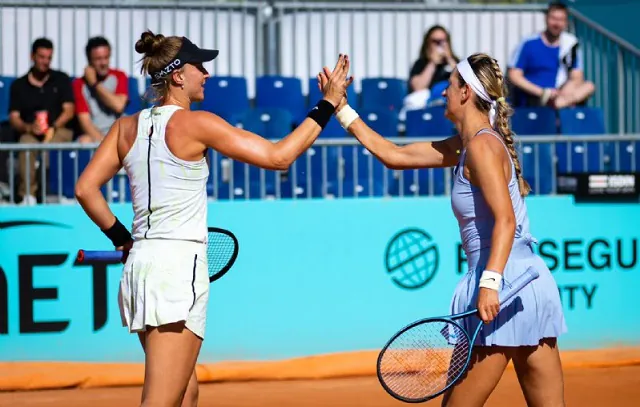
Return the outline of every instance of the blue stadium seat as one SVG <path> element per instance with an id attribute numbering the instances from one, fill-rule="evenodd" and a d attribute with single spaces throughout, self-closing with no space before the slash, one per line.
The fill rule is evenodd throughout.
<path id="1" fill-rule="evenodd" d="M 558 172 L 594 172 L 607 171 L 612 168 L 612 159 L 614 155 L 614 145 L 610 142 L 579 142 L 575 143 L 557 143 L 556 148 L 558 159 Z M 598 108 L 586 107 L 559 109 L 560 131 L 562 135 L 592 135 L 605 134 L 605 128 L 602 110 Z"/>
<path id="2" fill-rule="evenodd" d="M 614 143 L 619 159 L 619 167 L 613 166 L 612 170 L 618 170 L 624 172 L 640 172 L 640 142 L 626 141 L 622 141 Z"/>
<path id="3" fill-rule="evenodd" d="M 247 80 L 243 77 L 218 76 L 209 78 L 205 84 L 205 98 L 200 104 L 199 108 L 216 114 L 230 122 L 234 120 L 234 117 L 241 115 L 250 108 L 247 87 Z"/>
<path id="4" fill-rule="evenodd" d="M 322 147 L 316 144 L 312 146 L 301 156 L 296 160 L 295 164 L 292 168 L 295 172 L 295 188 L 298 197 L 315 198 L 325 197 L 330 195 L 337 196 L 338 190 L 339 158 L 338 152 L 339 148 L 335 146 Z M 327 125 L 321 133 L 319 138 L 343 138 L 348 135 L 333 116 Z"/>
<path id="5" fill-rule="evenodd" d="M 72 200 L 75 196 L 74 191 L 75 186 L 75 182 L 89 162 L 91 157 L 91 150 L 59 150 L 57 151 L 51 151 L 49 155 L 49 179 L 47 195 L 57 195 L 60 189 L 63 196 Z M 77 158 L 77 171 L 75 164 L 76 156 Z M 59 171 L 61 171 L 61 179 L 59 179 Z"/>
<path id="6" fill-rule="evenodd" d="M 92 154 L 92 150 L 54 150 L 49 152 L 49 171 L 48 178 L 47 195 L 58 196 L 59 190 L 62 196 L 69 199 L 75 199 L 74 191 L 76 180 L 82 173 L 90 161 Z M 117 175 L 113 178 L 112 191 L 112 198 L 114 202 L 120 202 L 120 180 L 122 176 L 124 183 L 124 202 L 131 202 L 130 182 L 126 174 L 122 175 Z M 106 199 L 108 199 L 108 186 L 107 183 L 100 189 Z M 76 166 L 76 156 L 77 158 L 77 169 Z"/>
<path id="7" fill-rule="evenodd" d="M 390 191 L 392 195 L 440 195 L 445 193 L 445 169 L 439 168 L 432 169 L 406 170 L 393 171 L 393 181 L 391 185 Z M 436 106 L 418 110 L 407 111 L 405 125 L 406 123 L 405 136 L 413 138 L 426 137 L 438 137 L 443 139 L 450 137 L 455 134 L 453 124 L 445 116 L 445 107 L 441 106 Z"/>
<path id="8" fill-rule="evenodd" d="M 282 138 L 291 132 L 291 124 L 292 116 L 290 112 L 282 108 L 263 108 L 258 107 L 248 110 L 238 118 L 239 127 L 257 134 L 263 137 L 271 139 L 277 139 Z"/>
<path id="9" fill-rule="evenodd" d="M 112 196 L 113 202 L 121 202 L 120 185 L 122 179 L 123 185 L 123 195 L 122 193 L 123 202 L 131 202 L 132 199 L 131 194 L 131 188 L 129 178 L 126 173 L 122 174 L 123 175 L 117 174 L 112 178 Z M 107 199 L 108 189 L 108 185 L 106 185 L 101 188 L 103 193 Z"/>
<path id="10" fill-rule="evenodd" d="M 305 118 L 307 111 L 306 107 L 307 105 L 302 91 L 301 82 L 300 78 L 270 75 L 261 76 L 256 79 L 256 91 L 255 106 L 259 108 L 280 108 L 288 110 L 291 114 L 292 118 L 292 124 L 300 123 Z"/>
<path id="11" fill-rule="evenodd" d="M 602 109 L 590 107 L 577 107 L 573 108 L 559 109 L 561 133 L 571 135 L 590 135 L 605 134 L 605 124 Z"/>
<path id="12" fill-rule="evenodd" d="M 287 110 L 279 108 L 252 108 L 241 115 L 237 122 L 237 126 L 269 139 L 281 139 L 291 132 L 292 115 Z M 248 197 L 252 199 L 260 198 L 262 194 L 261 187 L 261 170 L 255 166 L 246 166 L 243 162 L 233 161 L 231 169 L 233 176 L 232 192 L 237 200 Z M 288 197 L 293 191 L 287 180 L 287 176 L 283 177 L 279 172 L 265 170 L 264 181 L 266 189 L 264 193 L 268 195 L 276 195 L 278 187 L 276 177 L 280 177 L 280 197 Z M 228 195 L 229 187 L 229 182 L 220 182 L 219 187 L 219 193 Z"/>
<path id="13" fill-rule="evenodd" d="M 443 105 L 446 103 L 446 99 L 442 96 L 442 92 L 448 87 L 449 81 L 442 81 L 435 83 L 432 87 L 430 91 L 430 95 L 427 101 L 427 106 L 434 106 Z"/>
<path id="14" fill-rule="evenodd" d="M 317 88 L 317 79 L 314 77 L 309 79 L 309 84 L 308 82 L 309 89 L 307 101 L 307 110 L 312 108 L 323 96 L 321 91 Z M 353 84 L 347 88 L 347 98 L 349 105 L 353 108 L 357 110 L 359 109 L 359 99 L 354 87 Z"/>
<path id="15" fill-rule="evenodd" d="M 407 88 L 406 81 L 395 78 L 376 77 L 362 79 L 361 84 L 361 89 L 360 108 L 364 110 L 376 110 L 385 109 L 392 110 L 397 112 L 401 110 L 403 105 L 403 100 L 407 93 Z"/>
<path id="16" fill-rule="evenodd" d="M 383 164 L 364 147 L 360 145 L 342 147 L 342 162 L 344 166 L 343 195 L 347 197 L 358 196 L 383 196 L 385 192 L 385 183 L 388 189 L 389 182 L 393 179 L 392 172 L 385 168 Z M 395 112 L 383 109 L 375 110 L 362 109 L 359 113 L 362 120 L 370 127 L 384 137 L 397 137 L 398 116 Z"/>
<path id="17" fill-rule="evenodd" d="M 8 121 L 8 114 L 10 94 L 10 88 L 12 83 L 15 79 L 14 77 L 0 76 L 0 122 Z"/>
<path id="18" fill-rule="evenodd" d="M 527 136 L 550 136 L 558 134 L 556 110 L 546 107 L 519 107 L 514 109 L 514 113 L 511 119 L 511 127 L 521 143 L 520 157 L 522 161 L 521 166 L 525 180 L 529 183 L 532 189 L 532 194 L 549 194 L 553 191 L 554 177 L 553 169 L 554 165 L 553 146 L 549 143 L 527 143 Z"/>
<path id="19" fill-rule="evenodd" d="M 143 107 L 143 100 L 139 90 L 139 85 L 138 78 L 134 77 L 128 77 L 128 88 L 129 100 L 127 105 L 125 108 L 125 115 L 132 115 L 140 111 Z"/>
<path id="20" fill-rule="evenodd" d="M 441 106 L 436 107 L 429 107 L 424 109 L 407 111 L 405 123 L 405 137 L 449 137 L 455 134 L 453 124 L 445 116 L 445 108 Z"/>
<path id="21" fill-rule="evenodd" d="M 511 119 L 511 128 L 518 135 L 537 135 L 541 136 L 548 135 L 556 135 L 558 132 L 556 111 L 548 107 L 520 107 L 514 109 L 514 113 Z"/>

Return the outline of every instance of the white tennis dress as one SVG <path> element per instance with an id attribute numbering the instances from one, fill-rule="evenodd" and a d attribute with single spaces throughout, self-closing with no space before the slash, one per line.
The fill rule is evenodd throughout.
<path id="1" fill-rule="evenodd" d="M 209 288 L 206 245 L 207 241 L 207 203 L 206 186 L 209 170 L 206 158 L 193 162 L 180 159 L 173 155 L 165 141 L 165 132 L 167 123 L 173 114 L 182 107 L 172 105 L 144 109 L 139 115 L 136 140 L 123 162 L 130 181 L 134 214 L 132 234 L 134 243 L 124 267 L 119 290 L 119 303 L 123 326 L 128 327 L 130 332 L 144 332 L 147 326 L 157 326 L 185 320 L 186 327 L 199 337 L 204 339 Z"/>

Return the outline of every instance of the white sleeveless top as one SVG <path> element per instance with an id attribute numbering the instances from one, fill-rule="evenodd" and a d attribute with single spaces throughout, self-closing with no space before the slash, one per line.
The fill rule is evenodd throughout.
<path id="1" fill-rule="evenodd" d="M 136 139 L 123 162 L 130 181 L 134 214 L 132 235 L 135 241 L 143 239 L 172 239 L 201 242 L 205 243 L 207 239 L 207 200 L 206 185 L 209 173 L 207 161 L 204 157 L 199 161 L 185 161 L 174 156 L 165 142 L 166 125 L 173 114 L 182 107 L 172 105 L 143 109 L 139 115 Z"/>

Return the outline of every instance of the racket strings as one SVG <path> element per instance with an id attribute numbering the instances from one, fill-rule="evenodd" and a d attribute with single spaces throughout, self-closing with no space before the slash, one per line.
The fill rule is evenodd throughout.
<path id="1" fill-rule="evenodd" d="M 209 271 L 210 275 L 218 273 L 228 265 L 236 249 L 235 241 L 229 236 L 225 234 L 213 232 L 209 232 L 209 239 L 207 247 L 207 251 L 209 266 Z"/>
<path id="2" fill-rule="evenodd" d="M 456 378 L 466 365 L 469 352 L 469 344 L 466 335 L 457 324 L 440 321 L 432 321 L 414 327 L 404 332 L 393 341 L 385 351 L 382 356 L 379 369 L 382 380 L 391 391 L 404 398 L 417 400 L 427 398 L 442 391 Z"/>

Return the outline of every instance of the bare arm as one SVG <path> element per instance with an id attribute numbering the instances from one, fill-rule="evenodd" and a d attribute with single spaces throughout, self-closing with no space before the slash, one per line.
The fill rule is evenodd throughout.
<path id="1" fill-rule="evenodd" d="M 389 141 L 373 130 L 359 117 L 350 125 L 348 130 L 375 156 L 387 167 L 393 169 L 431 168 L 452 166 L 456 164 L 459 156 L 458 152 L 461 147 L 461 142 L 459 137 L 455 136 L 436 142 L 422 142 L 399 146 Z"/>
<path id="2" fill-rule="evenodd" d="M 192 124 L 194 133 L 200 142 L 235 160 L 271 170 L 285 170 L 307 149 L 311 146 L 318 136 L 322 129 L 314 120 L 307 118 L 293 131 L 283 139 L 275 143 L 248 131 L 232 126 L 222 119 L 208 112 L 195 112 Z"/>
<path id="3" fill-rule="evenodd" d="M 196 112 L 192 122 L 197 140 L 207 146 L 212 148 L 233 159 L 267 169 L 278 170 L 285 170 L 307 149 L 312 145 L 322 130 L 316 121 L 307 117 L 298 127 L 280 141 L 274 143 L 255 134 L 232 126 L 217 116 L 206 112 Z M 350 64 L 347 55 L 340 55 L 332 74 L 329 77 L 325 86 L 321 88 L 327 102 L 332 106 L 331 113 L 346 94 L 346 89 L 353 81 L 353 77 L 347 78 Z"/>
<path id="4" fill-rule="evenodd" d="M 98 82 L 94 88 L 99 99 L 103 103 L 111 110 L 121 115 L 125 108 L 128 99 L 128 95 L 117 94 L 113 93 L 106 88 L 101 82 Z"/>
<path id="5" fill-rule="evenodd" d="M 352 134 L 379 160 L 387 167 L 393 169 L 404 169 L 425 168 L 446 167 L 455 165 L 458 161 L 459 151 L 462 147 L 460 139 L 458 135 L 436 142 L 424 142 L 409 144 L 405 146 L 399 146 L 386 139 L 368 126 L 362 119 L 358 117 L 348 125 L 348 131 Z M 319 89 L 324 89 L 332 72 L 325 67 L 317 77 Z M 336 109 L 339 113 L 347 104 L 347 100 L 343 98 Z"/>
<path id="6" fill-rule="evenodd" d="M 536 85 L 529 81 L 525 78 L 522 70 L 517 68 L 510 68 L 508 71 L 508 77 L 510 81 L 517 87 L 521 89 L 527 93 L 538 97 L 542 97 L 544 89 Z"/>
<path id="7" fill-rule="evenodd" d="M 9 116 L 9 120 L 11 127 L 21 134 L 28 133 L 33 133 L 32 125 L 25 122 L 21 119 L 19 111 L 11 111 Z"/>
<path id="8" fill-rule="evenodd" d="M 431 61 L 429 61 L 424 70 L 419 74 L 412 77 L 410 81 L 411 88 L 415 91 L 426 89 L 428 85 L 431 81 L 434 75 L 436 67 L 436 64 Z"/>
<path id="9" fill-rule="evenodd" d="M 569 77 L 567 83 L 580 83 L 584 82 L 584 74 L 582 70 L 578 69 L 574 69 L 570 71 Z"/>
<path id="10" fill-rule="evenodd" d="M 28 133 L 33 133 L 33 127 L 31 123 L 27 123 L 21 119 L 20 111 L 24 108 L 22 101 L 22 98 L 18 88 L 15 82 L 10 86 L 9 105 L 9 122 L 12 128 L 16 131 L 21 134 Z"/>
<path id="11" fill-rule="evenodd" d="M 74 103 L 69 102 L 65 102 L 62 106 L 62 112 L 53 124 L 53 127 L 57 128 L 61 128 L 65 126 L 73 117 L 75 112 L 75 108 Z"/>
<path id="12" fill-rule="evenodd" d="M 100 190 L 103 185 L 115 176 L 122 166 L 117 149 L 119 134 L 120 119 L 115 122 L 102 142 L 97 149 L 94 155 L 76 183 L 75 194 L 77 200 L 92 221 L 103 230 L 110 228 L 114 223 L 116 218 L 109 207 L 107 202 Z"/>
<path id="13" fill-rule="evenodd" d="M 502 273 L 509 257 L 514 238 L 516 225 L 515 216 L 508 188 L 508 182 L 502 162 L 499 158 L 506 153 L 503 145 L 492 135 L 480 135 L 470 142 L 467 150 L 466 165 L 469 170 L 471 183 L 480 189 L 495 220 L 492 237 L 491 251 L 485 269 Z"/>
<path id="14" fill-rule="evenodd" d="M 103 135 L 94 124 L 91 119 L 89 113 L 78 113 L 78 120 L 83 131 L 83 133 L 91 137 L 93 141 L 98 142 L 103 138 Z"/>

